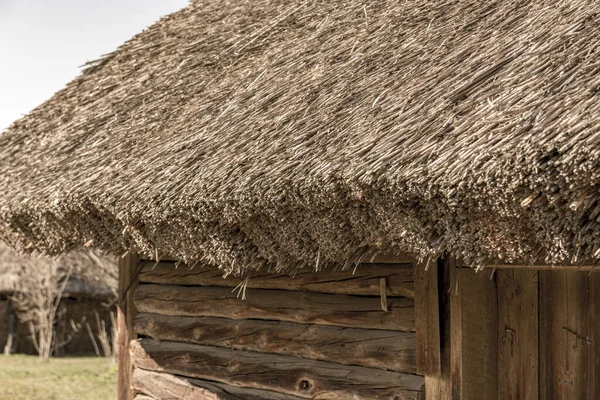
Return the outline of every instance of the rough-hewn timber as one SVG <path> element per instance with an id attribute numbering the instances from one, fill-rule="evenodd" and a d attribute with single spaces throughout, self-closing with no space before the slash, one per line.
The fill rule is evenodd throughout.
<path id="1" fill-rule="evenodd" d="M 157 400 L 300 400 L 300 397 L 257 389 L 237 387 L 217 382 L 209 382 L 201 380 L 144 370 L 136 368 L 133 373 L 133 387 L 135 391 L 148 395 Z"/>
<path id="2" fill-rule="evenodd" d="M 207 317 L 183 317 L 141 313 L 135 317 L 134 330 L 139 334 L 161 340 L 183 342 L 245 350 L 296 356 L 310 359 L 323 360 L 352 365 L 359 365 L 386 369 L 402 372 L 415 373 L 415 333 L 380 330 L 372 330 L 316 325 L 304 325 L 295 323 L 275 321 L 241 320 Z"/>
<path id="3" fill-rule="evenodd" d="M 252 352 L 242 352 L 223 348 L 171 342 L 161 342 L 151 339 L 142 339 L 131 343 L 130 349 L 134 365 L 143 369 L 217 381 L 231 385 L 268 390 L 294 395 L 305 398 L 338 400 L 351 398 L 356 400 L 379 399 L 416 400 L 423 388 L 424 379 L 420 376 L 362 367 L 348 366 L 328 362 L 308 360 L 293 357 Z"/>
<path id="4" fill-rule="evenodd" d="M 318 272 L 306 269 L 296 271 L 293 275 L 255 272 L 248 275 L 247 288 L 262 289 L 275 289 L 307 291 L 337 294 L 380 295 L 380 278 L 386 278 L 388 296 L 397 296 L 414 297 L 413 278 L 411 264 L 360 264 L 358 267 L 342 271 L 338 269 L 329 269 Z M 197 266 L 190 268 L 185 265 L 176 266 L 175 262 L 162 261 L 158 263 L 151 261 L 145 261 L 139 277 L 140 282 L 160 284 L 235 287 L 241 284 L 246 278 L 231 277 L 223 278 L 223 272 L 213 267 Z"/>
<path id="5" fill-rule="evenodd" d="M 242 301 L 229 288 L 209 287 L 197 287 L 145 284 L 139 286 L 134 295 L 135 306 L 139 312 L 184 316 L 208 316 L 235 319 L 260 319 L 375 329 L 406 331 L 415 331 L 414 300 L 406 298 L 388 298 L 388 312 L 381 311 L 380 298 L 275 290 L 248 289 L 246 294 L 247 298 Z"/>

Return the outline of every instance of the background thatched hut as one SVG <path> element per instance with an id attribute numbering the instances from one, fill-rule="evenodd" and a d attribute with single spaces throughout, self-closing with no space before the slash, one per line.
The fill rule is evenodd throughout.
<path id="1" fill-rule="evenodd" d="M 83 74 L 0 136 L 0 236 L 16 248 L 58 254 L 86 245 L 123 255 L 120 273 L 121 375 L 119 398 L 146 395 L 157 399 L 211 392 L 218 398 L 416 399 L 425 383 L 427 399 L 563 398 L 567 399 L 600 398 L 600 327 L 595 316 L 600 306 L 600 281 L 593 271 L 600 255 L 600 64 L 600 5 L 594 1 L 391 1 L 198 0 L 142 32 L 113 53 L 90 64 Z"/>
<path id="2" fill-rule="evenodd" d="M 19 307 L 18 294 L 32 290 L 29 284 L 39 282 L 36 280 L 25 279 L 24 274 L 31 274 L 43 269 L 51 262 L 58 262 L 64 269 L 73 268 L 62 294 L 59 309 L 59 317 L 55 327 L 58 341 L 68 342 L 57 349 L 59 354 L 78 355 L 95 353 L 94 345 L 85 324 L 89 324 L 92 335 L 97 339 L 100 327 L 97 322 L 98 318 L 105 323 L 106 333 L 111 334 L 111 313 L 116 311 L 117 279 L 117 266 L 115 258 L 102 255 L 90 251 L 76 252 L 51 260 L 46 257 L 35 256 L 29 257 L 17 253 L 0 242 L 0 349 L 12 353 L 36 354 L 36 350 L 32 341 L 30 327 L 19 319 Z M 71 321 L 78 326 L 78 331 L 74 332 L 71 325 Z M 59 275 L 64 271 L 58 271 Z"/>

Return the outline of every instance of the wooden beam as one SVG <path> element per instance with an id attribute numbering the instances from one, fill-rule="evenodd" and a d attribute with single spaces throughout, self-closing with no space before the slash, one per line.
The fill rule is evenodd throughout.
<path id="1" fill-rule="evenodd" d="M 517 269 L 538 270 L 543 271 L 547 270 L 554 271 L 559 271 L 564 270 L 573 272 L 590 271 L 596 271 L 600 272 L 600 266 L 595 264 L 591 264 L 575 265 L 559 265 L 551 266 L 553 265 L 536 264 L 532 265 L 514 264 L 497 264 L 491 265 L 484 267 L 487 269 Z"/>
<path id="2" fill-rule="evenodd" d="M 222 318 L 202 317 L 182 317 L 140 313 L 136 316 L 134 326 L 136 333 L 165 341 L 174 341 L 231 348 L 241 350 L 288 355 L 311 359 L 329 361 L 345 364 L 372 367 L 402 372 L 415 373 L 415 334 L 411 332 L 403 332 L 380 330 L 373 330 L 316 325 L 305 325 L 287 322 L 251 320 L 234 320 Z"/>
<path id="3" fill-rule="evenodd" d="M 371 254 L 371 255 L 348 260 L 348 263 L 358 264 L 385 263 L 400 264 L 409 263 L 413 263 L 417 260 L 412 254 L 404 252 L 395 253 L 387 252 L 376 252 L 368 250 L 363 254 Z M 170 255 L 160 255 L 160 261 L 178 261 L 178 258 Z M 153 258 L 150 258 L 149 261 L 157 261 Z M 338 264 L 341 265 L 345 263 L 343 262 Z"/>
<path id="4" fill-rule="evenodd" d="M 416 350 L 417 360 L 417 372 L 422 375 L 431 376 L 439 376 L 441 372 L 440 311 L 439 306 L 438 273 L 437 262 L 433 262 L 426 271 L 426 264 L 417 264 L 414 269 L 415 295 Z"/>
<path id="5" fill-rule="evenodd" d="M 327 362 L 309 360 L 286 356 L 233 350 L 215 347 L 142 339 L 131 343 L 130 348 L 134 365 L 143 369 L 221 382 L 232 386 L 249 387 L 292 395 L 305 398 L 344 399 L 381 399 L 416 400 L 423 386 L 423 378 L 419 376 L 356 366 L 349 366 Z"/>
<path id="6" fill-rule="evenodd" d="M 133 386 L 136 391 L 148 395 L 157 400 L 171 400 L 175 399 L 186 400 L 299 400 L 303 398 L 295 396 L 257 389 L 238 387 L 216 382 L 209 382 L 201 380 L 176 376 L 170 374 L 153 372 L 135 368 L 133 374 Z"/>
<path id="7" fill-rule="evenodd" d="M 452 292 L 451 301 L 451 327 L 452 331 L 451 360 L 452 399 L 469 400 L 498 400 L 497 313 L 497 295 L 495 281 L 486 273 L 476 273 L 473 269 L 463 268 L 451 268 Z"/>
<path id="8" fill-rule="evenodd" d="M 507 269 L 496 271 L 498 298 L 498 370 L 499 374 L 498 391 L 500 399 L 514 400 L 539 398 L 539 369 L 538 288 L 538 270 L 525 270 Z"/>
<path id="9" fill-rule="evenodd" d="M 144 284 L 139 286 L 134 295 L 135 306 L 140 312 L 178 316 L 205 316 L 235 319 L 257 319 L 374 329 L 409 331 L 415 331 L 414 310 L 414 300 L 406 298 L 388 298 L 388 312 L 382 311 L 379 298 L 274 290 L 247 289 L 245 300 L 238 299 L 229 288 L 209 287 L 198 287 L 163 285 Z"/>
<path id="10" fill-rule="evenodd" d="M 135 310 L 132 293 L 135 289 L 136 283 L 136 268 L 138 261 L 137 256 L 129 253 L 124 257 L 119 258 L 119 274 L 118 295 L 117 314 L 118 336 L 119 369 L 118 382 L 118 400 L 133 400 L 133 392 L 131 388 L 131 378 L 132 370 L 128 348 L 128 345 L 131 340 L 136 338 L 133 328 L 133 319 L 135 314 Z"/>
<path id="11" fill-rule="evenodd" d="M 380 278 L 386 278 L 387 296 L 397 296 L 414 297 L 412 264 L 361 264 L 354 268 L 343 270 L 330 268 L 317 272 L 311 269 L 296 270 L 292 275 L 260 272 L 251 272 L 243 278 L 231 276 L 223 279 L 223 272 L 214 267 L 198 265 L 191 269 L 185 264 L 177 266 L 175 262 L 159 262 L 145 261 L 139 279 L 143 283 L 229 287 L 238 287 L 248 278 L 246 288 L 263 289 L 274 289 L 307 291 L 336 294 L 369 295 L 380 295 Z"/>

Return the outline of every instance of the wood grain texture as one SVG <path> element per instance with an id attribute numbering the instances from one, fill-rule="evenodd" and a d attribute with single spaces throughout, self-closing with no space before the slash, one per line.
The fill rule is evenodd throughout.
<path id="1" fill-rule="evenodd" d="M 590 262 L 579 265 L 554 265 L 538 264 L 530 265 L 508 264 L 494 264 L 484 267 L 487 269 L 514 269 L 537 270 L 558 271 L 562 270 L 572 272 L 585 272 L 600 273 L 600 266 L 595 262 Z"/>
<path id="2" fill-rule="evenodd" d="M 305 269 L 294 272 L 292 276 L 284 274 L 253 272 L 248 275 L 247 288 L 262 289 L 273 289 L 307 291 L 336 294 L 371 295 L 376 296 L 380 294 L 380 278 L 386 278 L 388 296 L 414 297 L 413 278 L 411 264 L 361 264 L 355 268 L 350 268 L 346 270 L 334 269 L 328 269 L 317 272 L 311 269 Z M 145 261 L 140 276 L 140 282 L 162 284 L 230 287 L 234 288 L 243 283 L 246 277 L 241 278 L 231 276 L 223 278 L 223 272 L 214 267 L 198 266 L 191 268 L 183 264 L 177 267 L 175 262 L 159 262 Z"/>
<path id="3" fill-rule="evenodd" d="M 442 259 L 438 259 L 437 264 L 437 277 L 439 308 L 439 332 L 440 340 L 439 344 L 440 352 L 440 373 L 436 375 L 429 375 L 425 376 L 425 398 L 428 400 L 447 400 L 452 398 L 451 361 L 451 336 L 450 313 L 450 298 L 451 294 L 450 269 L 454 267 L 455 263 L 454 258 L 446 256 Z"/>
<path id="4" fill-rule="evenodd" d="M 136 291 L 134 297 L 135 306 L 140 312 L 179 316 L 208 316 L 235 319 L 258 319 L 375 329 L 406 331 L 414 331 L 415 327 L 413 299 L 403 298 L 388 298 L 388 312 L 381 311 L 380 298 L 275 290 L 247 289 L 245 300 L 238 299 L 229 288 L 142 284 Z"/>
<path id="5" fill-rule="evenodd" d="M 588 274 L 589 290 L 589 308 L 587 317 L 590 325 L 590 338 L 592 341 L 589 345 L 591 354 L 588 358 L 587 391 L 589 399 L 600 399 L 600 373 L 600 285 L 600 274 L 596 273 Z"/>
<path id="6" fill-rule="evenodd" d="M 417 264 L 414 269 L 415 295 L 415 318 L 417 341 L 416 340 L 417 363 L 417 372 L 422 375 L 432 376 L 431 375 L 439 376 L 441 372 L 440 323 L 439 295 L 438 290 L 438 275 L 437 263 L 432 263 L 427 270 L 424 264 Z"/>
<path id="7" fill-rule="evenodd" d="M 133 328 L 133 319 L 136 312 L 132 295 L 137 285 L 136 278 L 139 259 L 136 255 L 129 253 L 125 256 L 119 258 L 118 300 L 117 309 L 118 341 L 119 367 L 118 381 L 117 388 L 119 400 L 133 400 L 133 392 L 131 388 L 131 379 L 132 369 L 128 349 L 128 345 L 131 340 L 136 338 Z"/>
<path id="8" fill-rule="evenodd" d="M 489 273 L 476 273 L 473 269 L 463 268 L 453 268 L 451 278 L 453 282 L 453 295 L 451 299 L 452 359 L 451 363 L 452 385 L 452 398 L 464 400 L 498 400 L 498 358 L 497 354 L 498 346 L 497 331 L 497 294 L 495 281 L 490 279 Z"/>
<path id="9" fill-rule="evenodd" d="M 541 398 L 545 400 L 554 399 L 587 399 L 598 398 L 597 376 L 598 372 L 599 342 L 595 339 L 599 336 L 598 309 L 598 277 L 582 272 L 556 271 L 542 271 L 540 275 L 540 356 L 541 361 L 540 372 L 540 380 Z"/>
<path id="10" fill-rule="evenodd" d="M 221 382 L 229 385 L 266 390 L 313 399 L 381 399 L 416 400 L 423 388 L 423 378 L 419 376 L 369 368 L 342 365 L 328 362 L 307 360 L 293 357 L 233 350 L 223 348 L 171 342 L 160 342 L 150 338 L 131 342 L 130 349 L 135 366 L 143 369 Z"/>
<path id="11" fill-rule="evenodd" d="M 148 395 L 157 400 L 300 400 L 300 397 L 256 389 L 248 388 L 242 388 L 215 382 L 210 382 L 191 378 L 187 378 L 164 373 L 159 373 L 135 368 L 133 374 L 133 386 L 135 391 Z"/>
<path id="12" fill-rule="evenodd" d="M 539 364 L 538 291 L 538 271 L 534 270 L 496 270 L 498 297 L 498 371 L 499 375 L 498 388 L 499 399 L 515 400 L 539 398 Z"/>
<path id="13" fill-rule="evenodd" d="M 235 349 L 287 355 L 351 365 L 358 365 L 386 369 L 401 372 L 415 373 L 415 334 L 411 332 L 403 332 L 380 330 L 372 330 L 316 325 L 305 325 L 287 322 L 250 320 L 236 320 L 208 317 L 180 317 L 141 313 L 136 316 L 134 327 L 136 333 L 159 340 L 174 341 L 223 347 Z"/>

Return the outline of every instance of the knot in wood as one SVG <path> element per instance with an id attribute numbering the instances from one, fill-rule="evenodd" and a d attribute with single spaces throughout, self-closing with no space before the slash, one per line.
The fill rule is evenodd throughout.
<path id="1" fill-rule="evenodd" d="M 299 389 L 302 390 L 310 390 L 312 386 L 310 382 L 308 380 L 304 379 L 299 382 Z"/>

